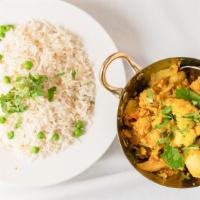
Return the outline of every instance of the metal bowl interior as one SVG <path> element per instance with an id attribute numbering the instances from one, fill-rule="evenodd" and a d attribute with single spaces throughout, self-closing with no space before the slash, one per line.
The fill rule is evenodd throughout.
<path id="1" fill-rule="evenodd" d="M 132 77 L 132 79 L 128 82 L 126 86 L 123 90 L 120 97 L 120 103 L 119 103 L 117 120 L 118 122 L 118 134 L 121 145 L 126 156 L 132 165 L 143 175 L 147 178 L 159 184 L 170 187 L 181 188 L 195 187 L 200 185 L 200 179 L 194 178 L 190 180 L 183 180 L 180 175 L 173 176 L 165 180 L 159 177 L 153 173 L 140 170 L 136 166 L 135 155 L 131 147 L 130 148 L 130 143 L 128 139 L 123 137 L 121 133 L 124 128 L 123 117 L 124 110 L 126 106 L 129 99 L 135 97 L 148 86 L 149 81 L 152 73 L 156 72 L 169 67 L 173 63 L 177 63 L 179 67 L 188 66 L 195 66 L 200 68 L 200 60 L 192 58 L 182 57 L 175 57 L 173 58 L 168 58 L 154 63 L 145 68 Z M 184 70 L 188 79 L 192 81 L 193 80 L 200 76 L 200 71 L 193 69 L 189 68 L 186 70 Z"/>

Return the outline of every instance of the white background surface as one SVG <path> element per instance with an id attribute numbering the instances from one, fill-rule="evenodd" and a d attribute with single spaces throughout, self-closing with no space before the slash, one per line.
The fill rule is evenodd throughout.
<path id="1" fill-rule="evenodd" d="M 138 63 L 143 66 L 160 59 L 172 56 L 184 56 L 200 58 L 200 1 L 198 0 L 111 0 L 68 0 L 68 1 L 87 11 L 102 24 L 114 40 L 120 50 L 124 51 L 133 56 Z M 109 199 L 120 200 L 132 199 L 143 200 L 151 199 L 158 200 L 169 200 L 173 199 L 180 200 L 192 199 L 195 200 L 200 198 L 200 192 L 199 188 L 183 190 L 170 189 L 157 185 L 146 180 L 134 170 L 132 168 L 121 152 L 120 148 L 116 140 L 104 156 L 95 164 L 85 172 L 69 182 L 60 184 L 55 186 L 37 189 L 6 188 L 0 185 L 0 200 L 14 199 L 15 200 L 78 200 L 111 200 Z M 127 68 L 127 75 L 130 72 Z"/>

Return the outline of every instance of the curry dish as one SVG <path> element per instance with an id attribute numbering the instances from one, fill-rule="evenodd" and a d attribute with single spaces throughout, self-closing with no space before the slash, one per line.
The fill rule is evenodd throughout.
<path id="1" fill-rule="evenodd" d="M 138 169 L 156 174 L 161 179 L 165 180 L 177 174 L 186 180 L 200 178 L 200 97 L 200 77 L 190 82 L 183 71 L 179 71 L 177 65 L 173 64 L 168 68 L 152 74 L 149 82 L 149 86 L 136 97 L 129 100 L 124 110 L 123 119 L 125 126 L 122 132 L 123 137 L 127 138 L 130 142 L 131 147 L 135 153 L 136 166 Z"/>

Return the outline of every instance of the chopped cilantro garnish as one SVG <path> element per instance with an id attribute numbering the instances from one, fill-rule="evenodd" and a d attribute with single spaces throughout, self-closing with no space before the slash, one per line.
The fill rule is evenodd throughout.
<path id="1" fill-rule="evenodd" d="M 54 96 L 57 89 L 56 87 L 52 87 L 48 89 L 48 99 L 51 103 L 54 99 Z"/>
<path id="2" fill-rule="evenodd" d="M 186 118 L 191 120 L 196 123 L 200 123 L 200 115 L 198 113 L 194 112 L 192 113 L 188 113 L 183 116 L 183 118 Z"/>
<path id="3" fill-rule="evenodd" d="M 66 74 L 64 73 L 66 72 L 59 72 L 61 73 L 57 73 L 56 76 L 56 77 L 60 77 Z"/>
<path id="4" fill-rule="evenodd" d="M 200 95 L 199 95 L 191 90 L 187 88 L 183 87 L 182 88 L 176 89 L 176 97 L 182 99 L 187 100 L 193 103 L 193 106 L 195 103 L 195 107 L 196 105 L 199 109 L 200 107 Z"/>
<path id="5" fill-rule="evenodd" d="M 161 137 L 158 141 L 159 144 L 169 144 L 171 139 L 173 138 L 173 133 L 171 129 L 169 133 L 166 137 L 162 138 Z"/>
<path id="6" fill-rule="evenodd" d="M 161 111 L 164 116 L 164 118 L 166 118 L 170 120 L 173 119 L 175 121 L 176 121 L 176 117 L 173 113 L 172 115 L 172 110 L 171 106 L 167 106 L 165 107 L 161 110 Z"/>
<path id="7" fill-rule="evenodd" d="M 72 80 L 75 80 L 76 79 L 76 75 L 77 73 L 75 69 L 73 68 L 71 72 Z"/>
<path id="8" fill-rule="evenodd" d="M 172 110 L 172 107 L 171 106 L 167 106 L 165 107 L 161 110 L 161 111 L 163 115 L 166 115 L 171 114 Z"/>
<path id="9" fill-rule="evenodd" d="M 0 56 L 0 62 L 3 58 L 3 55 L 1 53 Z"/>
<path id="10" fill-rule="evenodd" d="M 200 146 L 196 144 L 193 144 L 189 146 L 184 148 L 184 149 L 193 150 L 199 150 L 200 148 Z"/>
<path id="11" fill-rule="evenodd" d="M 3 78 L 3 82 L 6 84 L 10 84 L 11 82 L 11 78 L 8 76 L 4 76 Z"/>
<path id="12" fill-rule="evenodd" d="M 162 123 L 156 125 L 155 127 L 156 129 L 160 129 L 164 127 L 169 123 L 170 119 L 166 118 L 164 118 L 162 122 Z"/>
<path id="13" fill-rule="evenodd" d="M 199 105 L 198 104 L 198 102 L 194 100 L 192 100 L 192 104 L 195 106 Z"/>
<path id="14" fill-rule="evenodd" d="M 28 98 L 34 98 L 38 96 L 44 96 L 45 94 L 44 88 L 44 84 L 47 79 L 47 77 L 43 75 L 33 75 L 29 74 L 29 76 L 22 76 L 18 77 L 14 83 L 13 82 L 14 86 L 8 93 L 0 95 L 0 104 L 3 112 L 7 114 L 10 114 L 18 112 L 18 113 L 23 112 L 27 109 L 27 104 L 26 102 Z"/>
<path id="15" fill-rule="evenodd" d="M 16 129 L 21 127 L 23 120 L 22 116 L 20 115 L 18 118 L 16 123 L 15 126 Z"/>
<path id="16" fill-rule="evenodd" d="M 13 139 L 14 137 L 14 131 L 9 131 L 7 134 L 7 138 L 9 139 Z"/>
<path id="17" fill-rule="evenodd" d="M 179 152 L 178 148 L 173 147 L 168 144 L 164 146 L 164 151 L 161 155 L 161 156 L 165 161 L 167 165 L 173 169 L 177 169 L 185 167 L 184 166 L 184 159 L 180 152 Z"/>
<path id="18" fill-rule="evenodd" d="M 170 120 L 172 120 L 176 121 L 176 117 L 173 113 L 172 115 L 172 108 L 169 106 L 164 107 L 161 111 L 162 115 L 163 113 L 163 118 L 162 123 L 155 126 L 155 128 L 160 129 L 164 127 L 168 124 Z"/>

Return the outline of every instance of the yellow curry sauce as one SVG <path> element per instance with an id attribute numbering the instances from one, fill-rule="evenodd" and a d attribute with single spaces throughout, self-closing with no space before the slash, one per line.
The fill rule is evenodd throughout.
<path id="1" fill-rule="evenodd" d="M 125 109 L 123 117 L 126 127 L 123 131 L 123 136 L 128 138 L 133 148 L 136 152 L 137 167 L 142 170 L 155 173 L 161 178 L 166 179 L 176 174 L 181 173 L 185 179 L 196 178 L 200 178 L 200 111 L 200 77 L 191 83 L 187 79 L 185 73 L 182 71 L 178 71 L 178 66 L 174 64 L 169 68 L 160 71 L 151 75 L 151 78 L 149 82 L 149 87 L 144 90 L 136 97 L 129 100 Z"/>

